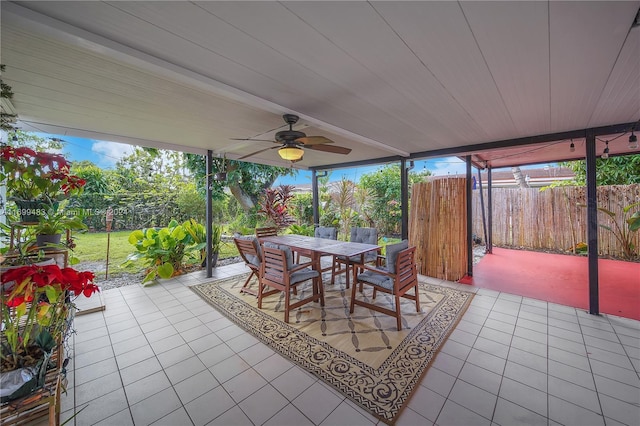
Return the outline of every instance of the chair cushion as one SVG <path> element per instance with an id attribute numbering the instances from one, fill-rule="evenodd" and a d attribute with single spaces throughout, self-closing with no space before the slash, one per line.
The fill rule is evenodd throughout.
<path id="1" fill-rule="evenodd" d="M 295 284 L 316 277 L 320 274 L 318 272 L 309 268 L 306 268 L 295 272 L 290 275 L 290 284 Z"/>
<path id="2" fill-rule="evenodd" d="M 350 242 L 354 242 L 370 244 L 377 244 L 377 230 L 374 228 L 369 228 L 353 227 L 351 230 Z"/>
<path id="3" fill-rule="evenodd" d="M 337 229 L 334 227 L 317 227 L 315 230 L 314 235 L 317 238 L 321 238 L 337 240 Z"/>
<path id="4" fill-rule="evenodd" d="M 295 265 L 293 261 L 293 257 L 292 252 L 290 247 L 286 245 L 282 245 L 274 243 L 269 242 L 265 242 L 263 243 L 265 247 L 283 250 L 284 252 L 287 264 L 287 270 L 291 270 Z"/>
<path id="5" fill-rule="evenodd" d="M 391 244 L 386 246 L 386 267 L 389 272 L 395 274 L 396 272 L 396 262 L 398 254 L 403 250 L 408 249 L 408 240 L 404 240 L 395 244 Z"/>
<path id="6" fill-rule="evenodd" d="M 368 270 L 357 275 L 358 280 L 366 282 L 370 284 L 384 288 L 389 290 L 393 290 L 394 286 L 394 280 L 387 276 L 377 273 L 373 271 Z"/>
<path id="7" fill-rule="evenodd" d="M 235 238 L 252 241 L 254 248 L 260 257 L 258 257 L 252 254 L 245 254 L 246 259 L 252 264 L 257 267 L 260 267 L 260 260 L 262 253 L 260 245 L 257 237 L 251 235 L 243 236 L 241 235 Z"/>

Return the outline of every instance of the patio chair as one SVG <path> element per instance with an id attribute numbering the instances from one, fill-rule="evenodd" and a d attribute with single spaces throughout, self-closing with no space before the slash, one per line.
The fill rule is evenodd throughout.
<path id="1" fill-rule="evenodd" d="M 240 291 L 246 293 L 251 294 L 257 297 L 258 295 L 258 291 L 250 287 L 250 283 L 253 277 L 259 278 L 260 266 L 262 262 L 261 249 L 256 236 L 245 236 L 243 237 L 235 237 L 234 242 L 238 250 L 241 257 L 249 268 L 251 269 L 251 272 Z"/>
<path id="2" fill-rule="evenodd" d="M 332 271 L 331 284 L 334 284 L 336 276 L 344 273 L 348 273 L 348 266 L 357 267 L 360 265 L 377 261 L 378 252 L 371 251 L 366 253 L 363 255 L 352 256 L 348 259 L 344 256 L 334 256 L 332 267 Z M 372 244 L 376 245 L 378 238 L 376 228 L 352 227 L 350 233 L 350 241 L 353 242 Z"/>
<path id="3" fill-rule="evenodd" d="M 333 227 L 322 227 L 320 226 L 315 228 L 314 235 L 317 238 L 323 238 L 328 239 L 337 240 L 337 228 Z M 329 270 L 333 270 L 333 257 L 332 259 L 332 265 L 321 269 L 321 272 L 325 272 Z M 328 257 L 332 255 L 325 255 L 320 257 L 322 262 L 322 257 Z"/>
<path id="4" fill-rule="evenodd" d="M 278 231 L 276 227 L 265 227 L 261 228 L 256 228 L 256 237 L 259 238 L 270 236 L 276 236 Z"/>
<path id="5" fill-rule="evenodd" d="M 285 297 L 284 306 L 284 321 L 288 324 L 290 311 L 307 303 L 320 300 L 322 306 L 324 306 L 324 297 L 320 287 L 319 278 L 319 272 L 311 269 L 311 263 L 297 264 L 293 263 L 293 256 L 290 248 L 286 246 L 265 242 L 262 246 L 263 260 L 260 271 L 260 284 L 258 292 L 258 308 L 262 310 L 262 301 L 264 297 L 283 292 Z M 313 280 L 313 290 L 309 296 L 299 300 L 291 304 L 291 292 L 296 289 L 301 284 L 309 280 Z M 267 290 L 270 286 L 273 290 Z"/>
<path id="6" fill-rule="evenodd" d="M 374 267 L 367 265 L 362 266 L 364 272 L 357 274 L 352 290 L 350 309 L 350 313 L 353 314 L 355 304 L 392 316 L 396 318 L 398 332 L 402 329 L 400 297 L 406 298 L 415 301 L 416 312 L 420 312 L 420 306 L 417 276 L 417 269 L 414 259 L 415 247 L 407 247 L 408 243 L 404 242 L 387 246 L 387 268 Z M 390 294 L 394 297 L 395 310 L 376 304 L 367 302 L 356 298 L 356 290 L 357 284 L 364 285 L 369 285 L 373 287 L 372 298 L 374 302 L 378 291 Z M 407 294 L 410 289 L 414 289 L 414 294 Z"/>

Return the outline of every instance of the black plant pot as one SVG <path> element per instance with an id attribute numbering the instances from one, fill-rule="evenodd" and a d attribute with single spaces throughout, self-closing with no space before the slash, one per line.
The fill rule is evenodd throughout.
<path id="1" fill-rule="evenodd" d="M 46 204 L 39 200 L 34 200 L 12 199 L 16 204 L 20 218 L 21 222 L 26 223 L 35 223 L 39 221 L 39 216 L 43 215 L 46 210 Z"/>
<path id="2" fill-rule="evenodd" d="M 59 245 L 61 241 L 61 234 L 40 234 L 36 236 L 36 243 L 38 247 L 43 249 L 46 253 L 47 250 L 56 250 Z"/>
<path id="3" fill-rule="evenodd" d="M 219 254 L 219 252 L 213 252 L 212 255 L 211 259 L 212 261 L 212 267 L 214 267 L 216 266 Z M 201 263 L 201 267 L 206 267 L 206 259 Z"/>

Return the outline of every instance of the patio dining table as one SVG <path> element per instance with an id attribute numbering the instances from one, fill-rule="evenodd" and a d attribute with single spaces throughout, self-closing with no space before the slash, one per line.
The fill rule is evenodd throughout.
<path id="1" fill-rule="evenodd" d="M 289 246 L 293 251 L 298 252 L 302 255 L 310 258 L 313 265 L 313 269 L 318 271 L 321 275 L 322 271 L 320 263 L 321 256 L 326 255 L 345 256 L 347 260 L 346 287 L 349 287 L 349 277 L 348 268 L 351 263 L 350 258 L 360 255 L 361 263 L 363 263 L 365 253 L 380 249 L 381 246 L 372 244 L 349 242 L 292 234 L 288 235 L 284 235 L 263 237 L 259 239 L 262 242 L 269 242 Z M 320 291 L 324 291 L 322 285 L 320 285 Z"/>

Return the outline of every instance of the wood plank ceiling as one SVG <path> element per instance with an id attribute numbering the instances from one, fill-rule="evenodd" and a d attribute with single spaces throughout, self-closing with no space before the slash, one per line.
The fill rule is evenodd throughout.
<path id="1" fill-rule="evenodd" d="M 1 58 L 7 68 L 3 78 L 15 91 L 13 104 L 25 129 L 205 153 L 209 149 L 233 159 L 270 146 L 268 142 L 234 141 L 230 138 L 273 138 L 274 131 L 284 129 L 281 113 L 295 113 L 302 117 L 297 127 L 309 135 L 323 135 L 353 150 L 348 156 L 307 150 L 296 167 L 306 168 L 467 146 L 495 141 L 639 121 L 640 117 L 640 26 L 633 27 L 640 1 L 370 2 L 108 2 L 84 1 L 2 2 Z M 524 148 L 510 158 L 526 158 L 529 163 L 562 159 L 568 143 L 534 151 Z M 251 161 L 288 166 L 273 149 L 250 157 Z M 612 153 L 626 150 L 626 137 L 610 145 Z M 493 153 L 495 166 L 499 166 L 500 154 Z M 576 140 L 579 154 L 584 142 Z"/>

